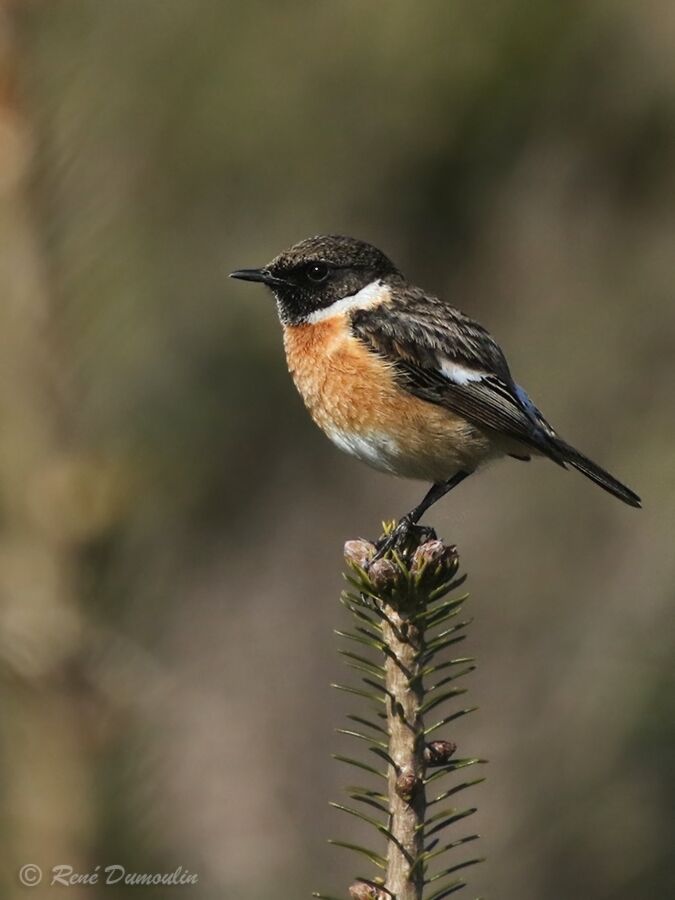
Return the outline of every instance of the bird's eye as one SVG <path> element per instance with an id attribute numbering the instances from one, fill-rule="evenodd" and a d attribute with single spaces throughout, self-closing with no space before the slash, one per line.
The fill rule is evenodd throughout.
<path id="1" fill-rule="evenodd" d="M 308 264 L 305 271 L 309 280 L 315 283 L 323 282 L 329 276 L 329 269 L 328 265 L 322 262 L 316 262 Z"/>

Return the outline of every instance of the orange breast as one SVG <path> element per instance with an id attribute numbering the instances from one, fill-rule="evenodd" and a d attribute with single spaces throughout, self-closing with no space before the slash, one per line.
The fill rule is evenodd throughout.
<path id="1" fill-rule="evenodd" d="M 360 433 L 376 428 L 385 414 L 383 402 L 389 407 L 394 399 L 393 383 L 388 365 L 349 334 L 343 314 L 316 324 L 284 327 L 284 340 L 288 366 L 296 386 L 302 396 L 311 415 L 320 427 Z"/>
<path id="2" fill-rule="evenodd" d="M 284 327 L 284 344 L 289 368 L 295 384 L 314 420 L 337 444 L 374 465 L 403 476 L 428 480 L 443 480 L 463 468 L 473 468 L 493 453 L 488 438 L 471 424 L 444 408 L 417 398 L 400 388 L 394 380 L 391 365 L 351 335 L 345 314 L 313 324 Z M 345 445 L 350 442 L 356 446 L 371 445 L 376 449 L 363 454 Z M 381 465 L 374 461 L 378 440 L 386 457 Z"/>

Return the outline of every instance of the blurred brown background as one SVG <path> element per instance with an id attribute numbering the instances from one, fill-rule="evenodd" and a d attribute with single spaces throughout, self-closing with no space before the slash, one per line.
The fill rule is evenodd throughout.
<path id="1" fill-rule="evenodd" d="M 423 487 L 379 476 L 340 454 L 311 426 L 285 370 L 275 309 L 263 290 L 227 281 L 231 268 L 263 264 L 288 243 L 317 232 L 351 233 L 383 247 L 416 282 L 450 298 L 489 327 L 507 350 L 513 370 L 565 436 L 643 494 L 645 510 L 636 512 L 553 464 L 504 462 L 466 484 L 433 511 L 432 523 L 461 549 L 476 621 L 466 648 L 480 659 L 469 697 L 481 707 L 452 732 L 463 752 L 489 757 L 489 781 L 473 792 L 486 863 L 472 873 L 469 895 L 517 900 L 640 900 L 668 894 L 668 749 L 673 747 L 671 698 L 674 491 L 675 6 L 670 0 L 569 2 L 342 2 L 236 3 L 213 0 L 38 0 L 0 5 L 0 780 L 2 897 L 53 897 L 58 888 L 21 887 L 16 870 L 24 863 L 72 865 L 80 873 L 115 862 L 137 872 L 168 872 L 180 865 L 200 875 L 197 888 L 71 888 L 83 897 L 136 896 L 292 900 L 320 887 L 341 894 L 362 865 L 324 840 L 358 833 L 326 805 L 353 776 L 328 759 L 346 705 L 326 685 L 340 673 L 332 628 L 343 621 L 338 603 L 342 544 L 410 508 Z"/>

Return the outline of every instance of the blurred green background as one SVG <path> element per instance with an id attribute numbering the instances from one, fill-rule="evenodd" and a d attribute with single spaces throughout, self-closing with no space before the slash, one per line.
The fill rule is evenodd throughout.
<path id="1" fill-rule="evenodd" d="M 640 900 L 668 895 L 672 634 L 675 503 L 675 301 L 675 6 L 668 0 L 355 2 L 232 3 L 215 0 L 30 0 L 0 4 L 0 825 L 0 896 L 50 898 L 59 888 L 20 886 L 16 871 L 24 863 L 72 865 L 80 873 L 115 862 L 137 872 L 168 872 L 180 865 L 200 875 L 194 888 L 74 887 L 80 897 L 129 896 L 292 900 L 319 888 L 342 895 L 362 866 L 324 840 L 359 833 L 326 806 L 351 776 L 328 758 L 346 740 L 333 734 L 346 707 L 327 686 L 340 672 L 332 629 L 340 622 L 341 545 L 412 507 L 423 486 L 386 478 L 339 454 L 310 423 L 286 373 L 275 309 L 263 290 L 227 281 L 230 269 L 262 264 L 292 242 L 320 231 L 353 234 L 384 248 L 411 279 L 444 296 L 488 326 L 505 348 L 515 372 L 563 435 L 642 493 L 645 509 L 638 513 L 553 464 L 504 462 L 465 484 L 429 516 L 444 538 L 459 544 L 476 620 L 466 649 L 480 658 L 469 697 L 481 707 L 451 733 L 464 753 L 489 757 L 489 781 L 473 792 L 486 863 L 472 873 L 469 894 L 511 900 Z"/>

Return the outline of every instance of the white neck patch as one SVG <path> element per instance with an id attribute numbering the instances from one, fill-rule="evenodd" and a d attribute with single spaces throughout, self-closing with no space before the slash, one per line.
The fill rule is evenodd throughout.
<path id="1" fill-rule="evenodd" d="M 354 310 L 370 308 L 376 306 L 390 298 L 390 290 L 383 282 L 378 280 L 370 283 L 354 294 L 337 300 L 329 306 L 314 311 L 306 317 L 305 322 L 309 324 L 314 324 Z"/>

